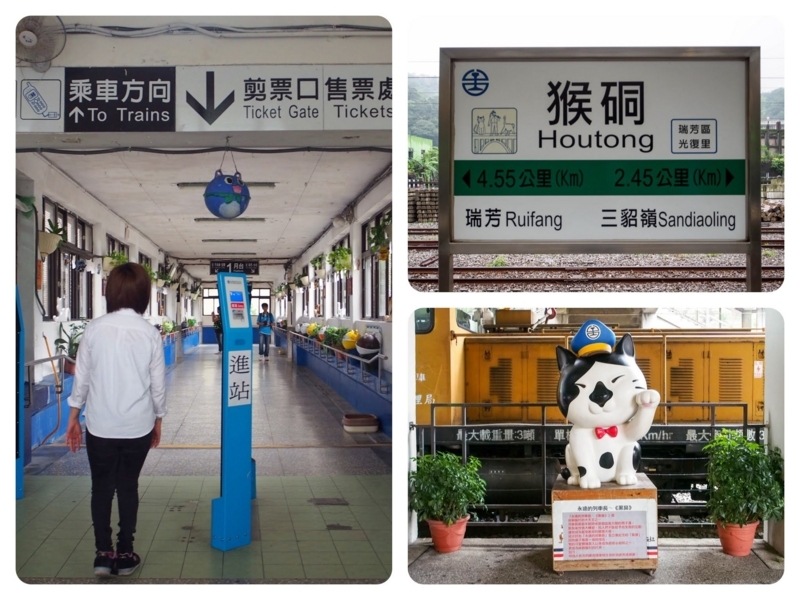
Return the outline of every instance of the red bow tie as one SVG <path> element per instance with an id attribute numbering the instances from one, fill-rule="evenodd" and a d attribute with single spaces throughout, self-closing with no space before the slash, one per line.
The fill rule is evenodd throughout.
<path id="1" fill-rule="evenodd" d="M 595 433 L 598 439 L 602 439 L 606 434 L 610 435 L 612 438 L 617 436 L 618 432 L 618 426 L 612 426 L 607 428 L 597 427 L 595 429 Z"/>

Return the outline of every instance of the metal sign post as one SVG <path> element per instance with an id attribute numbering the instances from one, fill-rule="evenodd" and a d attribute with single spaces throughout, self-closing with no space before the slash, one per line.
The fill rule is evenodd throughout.
<path id="1" fill-rule="evenodd" d="M 221 497 L 212 500 L 211 531 L 212 547 L 225 551 L 249 544 L 251 540 L 251 501 L 255 496 L 255 461 L 251 458 L 252 442 L 252 340 L 248 292 L 246 276 L 241 274 L 219 273 L 217 277 L 223 329 L 222 390 Z"/>
<path id="2" fill-rule="evenodd" d="M 702 253 L 747 254 L 747 291 L 761 291 L 760 192 L 759 188 L 760 48 L 652 48 L 440 49 L 440 104 L 439 291 L 453 291 L 453 254 Z"/>

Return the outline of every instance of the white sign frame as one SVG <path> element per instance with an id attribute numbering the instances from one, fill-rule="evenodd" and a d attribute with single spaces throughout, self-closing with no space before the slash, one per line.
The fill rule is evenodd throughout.
<path id="1" fill-rule="evenodd" d="M 747 254 L 746 291 L 761 291 L 760 170 L 760 47 L 677 47 L 670 48 L 440 48 L 440 93 L 439 118 L 440 136 L 439 245 L 439 291 L 454 291 L 453 254 L 547 254 L 610 253 L 707 254 L 712 253 Z M 537 241 L 458 241 L 455 234 L 454 181 L 454 109 L 455 87 L 461 83 L 454 76 L 455 65 L 460 62 L 579 61 L 640 61 L 666 60 L 683 61 L 741 61 L 745 63 L 747 89 L 741 92 L 746 95 L 746 195 L 747 237 L 745 241 L 601 241 L 579 242 Z"/>

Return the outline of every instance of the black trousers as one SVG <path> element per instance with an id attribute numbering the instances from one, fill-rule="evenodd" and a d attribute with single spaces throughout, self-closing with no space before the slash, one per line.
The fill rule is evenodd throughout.
<path id="1" fill-rule="evenodd" d="M 223 335 L 223 331 L 220 329 L 215 329 L 215 334 L 217 339 L 218 345 L 218 350 L 221 352 L 223 348 L 223 343 L 222 339 Z"/>
<path id="2" fill-rule="evenodd" d="M 115 491 L 117 495 L 119 516 L 117 543 L 117 552 L 133 552 L 133 543 L 136 526 L 139 500 L 138 491 L 138 478 L 149 450 L 152 438 L 152 431 L 143 437 L 130 439 L 120 439 L 102 438 L 93 435 L 86 429 L 86 447 L 90 465 L 92 482 L 91 511 L 95 537 L 96 550 L 105 552 L 113 551 L 111 522 L 112 503 Z"/>

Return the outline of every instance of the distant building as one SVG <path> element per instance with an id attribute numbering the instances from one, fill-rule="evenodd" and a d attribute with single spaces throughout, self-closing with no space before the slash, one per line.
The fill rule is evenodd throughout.
<path id="1" fill-rule="evenodd" d="M 409 135 L 408 138 L 408 159 L 421 158 L 422 155 L 433 148 L 433 140 L 417 136 Z"/>
<path id="2" fill-rule="evenodd" d="M 768 147 L 771 154 L 785 154 L 785 122 L 780 120 L 761 119 L 761 144 Z"/>

